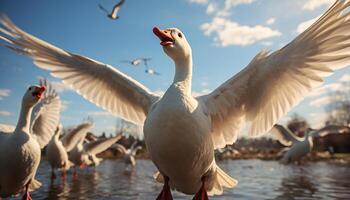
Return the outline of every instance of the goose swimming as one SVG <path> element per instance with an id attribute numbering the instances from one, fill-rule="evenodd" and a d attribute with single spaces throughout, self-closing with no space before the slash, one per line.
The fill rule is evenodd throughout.
<path id="1" fill-rule="evenodd" d="M 221 194 L 224 187 L 231 188 L 236 186 L 237 182 L 218 167 L 214 159 L 214 149 L 222 148 L 226 145 L 234 143 L 243 125 L 249 124 L 248 135 L 257 136 L 269 131 L 278 120 L 299 102 L 314 88 L 320 85 L 325 77 L 331 75 L 334 70 L 342 68 L 350 64 L 350 57 L 348 51 L 350 44 L 350 19 L 345 11 L 350 5 L 350 0 L 337 0 L 333 6 L 317 20 L 314 24 L 283 48 L 270 54 L 265 51 L 258 53 L 245 69 L 235 75 L 209 94 L 197 97 L 192 97 L 192 50 L 183 32 L 176 28 L 170 28 L 163 30 L 154 27 L 153 31 L 160 40 L 165 54 L 173 60 L 175 65 L 175 75 L 172 83 L 163 96 L 151 92 L 144 86 L 111 66 L 89 58 L 60 49 L 25 32 L 16 26 L 7 17 L 1 20 L 3 25 L 2 38 L 19 52 L 31 58 L 38 67 L 50 71 L 51 75 L 58 78 L 75 90 L 85 98 L 106 110 L 127 120 L 144 126 L 144 136 L 147 148 L 154 163 L 159 171 L 156 178 L 164 183 L 163 189 L 157 199 L 172 199 L 170 187 L 186 194 L 195 194 L 194 199 L 208 199 L 208 195 Z"/>

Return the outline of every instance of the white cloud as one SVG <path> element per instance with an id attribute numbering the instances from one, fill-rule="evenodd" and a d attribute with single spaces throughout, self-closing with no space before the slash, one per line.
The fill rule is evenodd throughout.
<path id="1" fill-rule="evenodd" d="M 326 97 L 321 97 L 314 100 L 310 102 L 310 105 L 315 107 L 319 107 L 317 108 L 325 106 L 331 103 L 332 101 L 332 99 L 328 96 L 324 96 Z"/>
<path id="2" fill-rule="evenodd" d="M 275 23 L 276 21 L 276 19 L 274 18 L 269 18 L 266 22 L 267 25 L 271 25 Z"/>
<path id="3" fill-rule="evenodd" d="M 327 94 L 328 95 L 330 93 L 337 91 L 341 89 L 342 85 L 338 83 L 330 83 L 332 84 L 327 84 L 317 88 L 308 95 L 308 97 L 315 97 Z"/>
<path id="4" fill-rule="evenodd" d="M 6 111 L 0 111 L 0 116 L 8 116 L 12 115 L 10 112 Z"/>
<path id="5" fill-rule="evenodd" d="M 350 74 L 346 74 L 342 76 L 339 81 L 342 82 L 350 82 Z"/>
<path id="6" fill-rule="evenodd" d="M 270 41 L 264 41 L 260 43 L 261 45 L 266 46 L 271 46 L 274 44 Z"/>
<path id="7" fill-rule="evenodd" d="M 254 2 L 256 0 L 226 0 L 225 3 L 225 9 L 228 10 L 229 10 L 234 7 L 238 6 L 242 4 L 250 4 Z"/>
<path id="8" fill-rule="evenodd" d="M 113 115 L 108 112 L 102 111 L 98 112 L 94 111 L 90 112 L 87 112 L 86 115 L 94 117 L 114 117 Z"/>
<path id="9" fill-rule="evenodd" d="M 51 82 L 50 82 L 54 89 L 59 93 L 65 92 L 68 91 L 72 91 L 74 90 L 65 84 L 61 82 L 57 81 L 53 81 Z"/>
<path id="10" fill-rule="evenodd" d="M 220 17 L 215 17 L 212 22 L 208 23 L 201 24 L 201 28 L 207 36 L 215 34 L 214 40 L 218 42 L 220 45 L 225 47 L 231 45 L 236 45 L 245 46 L 250 45 L 262 40 L 274 37 L 280 36 L 281 34 L 279 31 L 270 29 L 271 28 L 260 25 L 252 26 L 254 27 L 242 25 L 234 21 Z"/>
<path id="11" fill-rule="evenodd" d="M 218 8 L 217 4 L 213 3 L 209 3 L 206 11 L 207 14 L 211 14 L 217 11 L 218 9 Z"/>
<path id="12" fill-rule="evenodd" d="M 61 101 L 61 112 L 63 112 L 67 110 L 69 105 L 72 103 L 70 101 L 62 100 Z"/>
<path id="13" fill-rule="evenodd" d="M 328 6 L 334 3 L 336 1 L 334 0 L 307 0 L 303 6 L 302 10 L 311 10 L 311 11 L 323 6 Z"/>
<path id="14" fill-rule="evenodd" d="M 312 128 L 322 128 L 324 125 L 328 117 L 327 113 L 322 112 L 319 112 L 315 113 L 310 113 L 307 118 L 308 120 L 309 118 L 309 122 Z"/>
<path id="15" fill-rule="evenodd" d="M 0 89 L 0 100 L 4 99 L 2 98 L 4 97 L 8 97 L 10 95 L 11 91 L 12 90 L 6 89 Z"/>
<path id="16" fill-rule="evenodd" d="M 308 28 L 315 22 L 316 22 L 319 17 L 320 19 L 320 16 L 318 16 L 314 18 L 303 22 L 298 25 L 297 29 L 297 33 L 300 34 L 306 30 Z"/>
<path id="17" fill-rule="evenodd" d="M 189 0 L 190 3 L 203 4 L 207 4 L 209 0 Z"/>

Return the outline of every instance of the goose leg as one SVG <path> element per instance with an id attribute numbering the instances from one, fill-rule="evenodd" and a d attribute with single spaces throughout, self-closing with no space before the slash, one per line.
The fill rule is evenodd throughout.
<path id="1" fill-rule="evenodd" d="M 76 179 L 78 175 L 77 172 L 76 166 L 74 166 L 73 175 L 73 179 Z"/>
<path id="2" fill-rule="evenodd" d="M 196 194 L 193 199 L 194 200 L 209 200 L 205 186 L 206 178 L 204 177 L 202 177 L 202 185 L 200 189 Z"/>
<path id="3" fill-rule="evenodd" d="M 22 200 L 32 200 L 32 198 L 30 196 L 29 191 L 29 187 L 30 181 L 26 184 L 25 188 L 25 192 L 22 198 Z"/>
<path id="4" fill-rule="evenodd" d="M 52 166 L 51 171 L 51 180 L 55 180 L 56 179 L 56 175 L 54 171 L 54 169 Z"/>
<path id="5" fill-rule="evenodd" d="M 157 200 L 173 200 L 171 193 L 171 192 L 169 184 L 169 178 L 164 176 L 164 184 L 163 188 L 161 192 L 156 199 Z"/>
<path id="6" fill-rule="evenodd" d="M 61 173 L 61 179 L 64 180 L 65 180 L 66 176 L 66 170 L 64 168 L 63 171 Z"/>

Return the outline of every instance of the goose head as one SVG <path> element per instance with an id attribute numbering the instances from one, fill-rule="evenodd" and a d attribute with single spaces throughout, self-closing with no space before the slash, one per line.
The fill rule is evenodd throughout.
<path id="1" fill-rule="evenodd" d="M 46 88 L 44 86 L 40 86 L 34 85 L 29 87 L 23 97 L 23 103 L 28 106 L 33 106 L 40 101 L 44 92 Z"/>
<path id="2" fill-rule="evenodd" d="M 162 30 L 157 27 L 153 27 L 153 33 L 161 40 L 160 45 L 162 45 L 164 51 L 170 58 L 176 62 L 176 61 L 188 59 L 192 55 L 192 51 L 190 46 L 185 37 L 185 36 L 179 29 L 175 28 L 170 28 Z"/>

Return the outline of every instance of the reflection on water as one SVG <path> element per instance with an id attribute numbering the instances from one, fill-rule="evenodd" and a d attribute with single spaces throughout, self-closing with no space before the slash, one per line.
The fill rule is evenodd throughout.
<path id="1" fill-rule="evenodd" d="M 336 199 L 350 199 L 350 164 L 337 164 L 325 162 L 318 162 L 314 163 L 310 162 L 300 166 L 294 165 L 285 166 L 273 161 L 247 160 L 241 160 L 231 161 L 222 161 L 218 164 L 233 177 L 239 180 L 238 186 L 232 190 L 226 190 L 222 196 L 210 198 L 214 200 L 249 199 Z M 48 164 L 44 160 L 41 164 L 38 171 L 37 179 L 43 183 L 43 187 L 32 193 L 33 199 L 48 199 L 53 200 L 76 199 L 107 199 L 130 200 L 151 200 L 155 198 L 162 188 L 162 185 L 155 183 L 152 176 L 156 169 L 150 161 L 146 160 L 139 160 L 135 169 L 125 171 L 123 162 L 118 160 L 107 160 L 97 167 L 95 172 L 91 169 L 87 169 L 80 171 L 78 177 L 73 179 L 72 174 L 68 173 L 66 180 L 57 179 L 52 183 L 50 183 L 50 169 Z M 191 199 L 192 197 L 186 196 L 177 192 L 173 192 L 174 199 Z"/>

